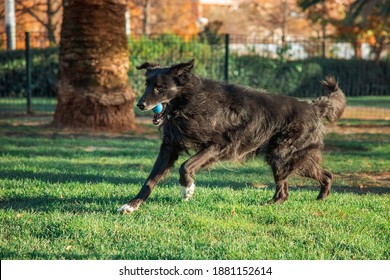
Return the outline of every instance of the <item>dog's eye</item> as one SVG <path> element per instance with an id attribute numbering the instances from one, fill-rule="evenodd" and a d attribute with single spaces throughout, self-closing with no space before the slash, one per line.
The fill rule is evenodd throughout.
<path id="1" fill-rule="evenodd" d="M 157 86 L 156 89 L 159 93 L 163 91 L 164 90 L 163 87 L 159 86 Z"/>

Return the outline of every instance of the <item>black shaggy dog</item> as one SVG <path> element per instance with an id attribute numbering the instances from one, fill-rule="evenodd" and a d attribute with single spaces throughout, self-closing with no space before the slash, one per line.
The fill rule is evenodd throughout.
<path id="1" fill-rule="evenodd" d="M 321 168 L 321 151 L 323 147 L 324 122 L 334 122 L 342 115 L 346 102 L 345 96 L 332 76 L 321 83 L 330 91 L 329 95 L 312 101 L 300 101 L 292 97 L 270 94 L 266 92 L 231 84 L 227 84 L 198 77 L 191 72 L 194 65 L 194 59 L 186 63 L 177 64 L 170 67 L 164 67 L 146 62 L 136 69 L 146 69 L 146 90 L 137 105 L 141 110 L 150 110 L 161 102 L 164 108 L 162 112 L 154 115 L 154 124 L 162 124 L 163 138 L 158 157 L 150 174 L 137 196 L 117 210 L 123 213 L 132 213 L 147 199 L 158 182 L 163 178 L 182 152 L 193 150 L 197 152 L 180 166 L 180 181 L 183 198 L 187 200 L 192 197 L 195 187 L 194 178 L 197 171 L 221 160 L 243 160 L 248 157 L 259 154 L 264 155 L 265 159 L 272 169 L 276 186 L 276 191 L 271 202 L 278 203 L 284 202 L 289 197 L 287 177 L 294 172 L 302 176 L 312 178 L 318 181 L 321 187 L 317 199 L 325 199 L 330 192 L 332 177 L 331 173 Z"/>

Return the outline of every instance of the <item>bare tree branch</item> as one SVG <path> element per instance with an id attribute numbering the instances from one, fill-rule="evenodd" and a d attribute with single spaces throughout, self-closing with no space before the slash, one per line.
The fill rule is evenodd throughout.
<path id="1" fill-rule="evenodd" d="M 28 14 L 36 21 L 40 24 L 46 29 L 49 40 L 52 43 L 56 43 L 55 32 L 58 28 L 59 24 L 59 19 L 55 20 L 55 15 L 61 11 L 62 5 L 62 0 L 36 0 L 32 2 L 32 5 L 28 5 L 22 0 L 15 0 L 18 8 L 16 12 L 23 14 Z"/>

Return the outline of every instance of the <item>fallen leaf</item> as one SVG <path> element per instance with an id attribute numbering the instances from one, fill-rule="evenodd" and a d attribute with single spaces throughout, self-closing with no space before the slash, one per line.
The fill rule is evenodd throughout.
<path id="1" fill-rule="evenodd" d="M 321 212 L 313 212 L 312 215 L 318 217 L 323 216 L 323 213 Z"/>
<path id="2" fill-rule="evenodd" d="M 264 188 L 268 188 L 268 186 L 263 184 L 258 184 L 254 183 L 251 185 L 255 188 L 261 189 Z"/>

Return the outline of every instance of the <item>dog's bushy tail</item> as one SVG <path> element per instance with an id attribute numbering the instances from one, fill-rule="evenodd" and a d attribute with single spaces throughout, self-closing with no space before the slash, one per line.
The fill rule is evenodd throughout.
<path id="1" fill-rule="evenodd" d="M 346 105 L 346 98 L 342 90 L 339 88 L 338 83 L 334 77 L 331 76 L 320 82 L 324 88 L 330 92 L 327 96 L 323 96 L 315 100 L 313 100 L 313 104 L 319 109 L 320 116 L 328 121 L 332 123 L 339 119 L 343 113 Z"/>

